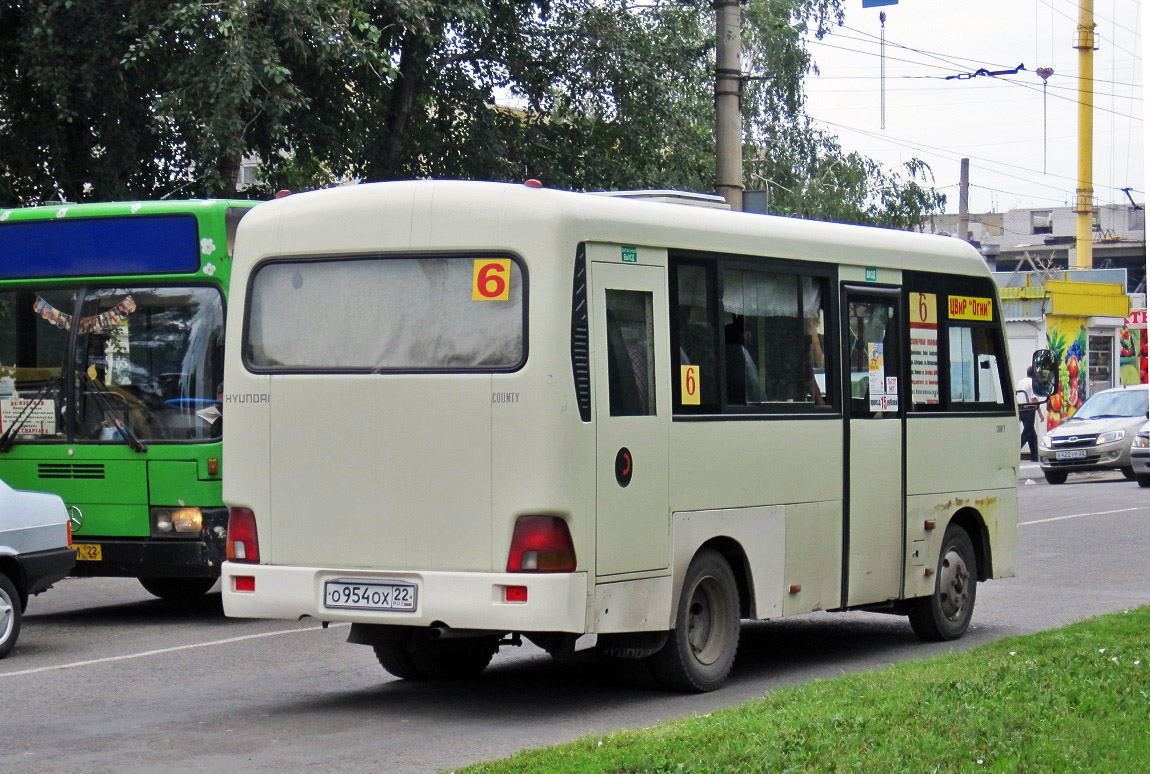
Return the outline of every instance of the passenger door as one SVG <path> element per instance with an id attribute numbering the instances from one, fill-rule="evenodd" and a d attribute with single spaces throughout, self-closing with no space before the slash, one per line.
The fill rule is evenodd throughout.
<path id="1" fill-rule="evenodd" d="M 901 590 L 904 530 L 904 433 L 906 385 L 902 383 L 902 330 L 899 289 L 845 288 L 843 299 L 843 339 L 846 382 L 844 391 L 849 437 L 846 490 L 846 520 L 847 562 L 845 604 L 851 606 L 898 598 Z"/>
<path id="2" fill-rule="evenodd" d="M 595 399 L 597 512 L 596 549 L 597 576 L 666 569 L 669 565 L 670 540 L 668 506 L 668 425 L 670 413 L 669 356 L 665 267 L 591 261 L 592 366 Z M 636 259 L 636 248 L 622 248 L 622 257 Z"/>

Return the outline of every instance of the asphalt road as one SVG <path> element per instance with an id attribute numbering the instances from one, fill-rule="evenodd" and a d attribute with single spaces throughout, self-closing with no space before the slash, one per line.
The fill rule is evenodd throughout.
<path id="1" fill-rule="evenodd" d="M 624 727 L 641 727 L 738 703 L 784 685 L 861 670 L 1062 625 L 1082 618 L 1150 603 L 1150 493 L 1116 474 L 1099 474 L 1051 487 L 1024 468 L 1020 483 L 1022 560 L 1019 577 L 980 585 L 972 629 L 959 644 L 919 644 L 903 618 L 873 614 L 816 614 L 780 621 L 744 625 L 739 656 L 728 684 L 717 693 L 688 696 L 623 687 L 588 651 L 560 662 L 529 646 L 501 652 L 480 680 L 465 684 L 408 683 L 391 678 L 375 662 L 370 648 L 345 644 L 347 628 L 304 623 L 224 619 L 218 592 L 189 609 L 152 599 L 132 579 L 71 579 L 31 601 L 18 647 L 0 666 L 0 770 L 7 772 L 141 771 L 310 771 L 430 772 Z"/>

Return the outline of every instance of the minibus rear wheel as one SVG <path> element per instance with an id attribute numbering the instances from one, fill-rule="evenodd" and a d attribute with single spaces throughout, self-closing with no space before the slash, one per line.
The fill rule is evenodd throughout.
<path id="1" fill-rule="evenodd" d="M 409 649 L 413 665 L 427 678 L 433 680 L 458 680 L 476 677 L 485 670 L 498 648 L 499 637 L 483 637 L 434 640 L 421 637 L 413 637 L 410 642 Z"/>
<path id="2" fill-rule="evenodd" d="M 969 535 L 961 526 L 951 523 L 945 532 L 935 575 L 936 580 L 934 593 L 917 601 L 909 613 L 909 621 L 916 635 L 923 641 L 946 641 L 958 639 L 967 631 L 975 604 L 978 575 L 977 558 Z"/>
<path id="3" fill-rule="evenodd" d="M 662 686 L 673 690 L 703 692 L 715 690 L 725 681 L 734 662 L 740 634 L 740 608 L 738 587 L 733 573 L 725 558 L 715 550 L 705 548 L 695 556 L 688 568 L 677 610 L 676 625 L 662 649 L 650 657 L 651 668 Z"/>
<path id="4" fill-rule="evenodd" d="M 388 672 L 397 678 L 409 680 L 418 680 L 425 679 L 426 675 L 416 667 L 408 646 L 411 637 L 387 637 L 376 642 L 373 647 L 377 659 L 382 667 Z"/>

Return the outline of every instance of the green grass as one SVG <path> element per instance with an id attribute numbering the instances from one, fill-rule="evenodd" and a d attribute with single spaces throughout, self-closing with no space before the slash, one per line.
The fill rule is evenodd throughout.
<path id="1" fill-rule="evenodd" d="M 905 662 L 887 669 L 814 682 L 778 691 L 741 706 L 648 729 L 586 737 L 558 747 L 524 752 L 511 758 L 469 767 L 465 772 L 808 772 L 1061 771 L 1150 772 L 1150 611 L 1149 607 L 1087 620 L 1059 630 L 1008 639 L 922 661 Z"/>

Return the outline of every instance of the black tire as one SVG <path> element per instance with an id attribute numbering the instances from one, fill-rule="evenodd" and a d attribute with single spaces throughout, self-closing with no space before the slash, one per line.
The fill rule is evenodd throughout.
<path id="1" fill-rule="evenodd" d="M 1066 471 L 1043 471 L 1045 479 L 1049 484 L 1056 485 L 1064 484 L 1067 480 L 1068 474 Z"/>
<path id="2" fill-rule="evenodd" d="M 0 573 L 0 659 L 5 658 L 13 649 L 20 633 L 23 610 L 21 598 L 14 585 L 7 575 Z"/>
<path id="3" fill-rule="evenodd" d="M 655 676 L 664 687 L 685 692 L 705 692 L 717 689 L 726 679 L 735 660 L 740 632 L 740 605 L 738 588 L 732 570 L 722 555 L 713 550 L 705 549 L 697 554 L 688 567 L 677 609 L 676 624 L 663 648 L 650 657 L 650 665 Z"/>
<path id="4" fill-rule="evenodd" d="M 456 639 L 433 640 L 420 637 L 414 637 L 409 641 L 408 650 L 413 666 L 426 678 L 432 680 L 463 680 L 476 677 L 485 670 L 498 648 L 499 637 L 464 638 Z"/>
<path id="5" fill-rule="evenodd" d="M 173 602 L 185 602 L 197 599 L 205 595 L 215 584 L 217 578 L 156 578 L 151 577 L 138 579 L 144 589 L 156 597 Z"/>
<path id="6" fill-rule="evenodd" d="M 962 527 L 952 524 L 945 531 L 935 575 L 936 580 L 934 593 L 917 601 L 909 613 L 909 621 L 916 635 L 923 641 L 946 641 L 958 639 L 966 632 L 972 616 L 976 597 L 978 571 L 976 555 L 970 537 Z"/>
<path id="7" fill-rule="evenodd" d="M 1137 482 L 1140 487 L 1146 488 L 1150 488 L 1150 474 L 1142 475 L 1144 474 L 1139 474 L 1136 478 Z"/>
<path id="8" fill-rule="evenodd" d="M 1137 475 L 1132 467 L 1128 466 L 1120 469 L 1122 474 L 1126 480 L 1136 480 Z"/>
<path id="9" fill-rule="evenodd" d="M 426 675 L 417 668 L 413 660 L 408 647 L 409 637 L 402 638 L 388 638 L 376 643 L 373 647 L 378 661 L 385 670 L 397 678 L 408 680 L 421 680 L 426 679 Z"/>

